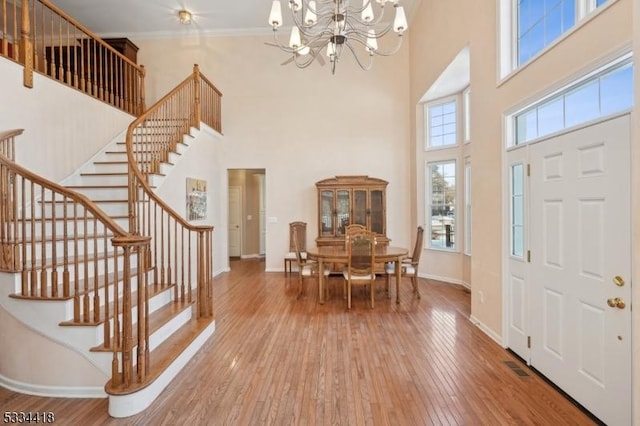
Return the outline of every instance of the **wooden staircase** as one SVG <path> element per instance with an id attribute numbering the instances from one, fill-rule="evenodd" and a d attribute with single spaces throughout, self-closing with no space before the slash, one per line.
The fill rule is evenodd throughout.
<path id="1" fill-rule="evenodd" d="M 0 188 L 3 204 L 0 210 L 0 271 L 11 272 L 13 285 L 0 290 L 1 306 L 29 327 L 85 357 L 109 379 L 104 386 L 109 399 L 109 414 L 115 417 L 126 417 L 144 410 L 160 393 L 215 330 L 212 294 L 212 227 L 190 225 L 154 194 L 188 145 L 184 143 L 190 129 L 209 117 L 217 117 L 210 125 L 219 132 L 219 92 L 201 76 L 196 66 L 193 74 L 132 124 L 129 129 L 60 185 L 29 172 L 13 162 L 13 135 L 0 137 Z M 183 106 L 185 91 L 193 98 L 190 107 L 168 108 L 173 115 L 167 117 L 163 106 L 177 98 Z M 200 102 L 201 88 L 218 96 L 211 105 Z M 205 99 L 215 99 L 209 92 Z"/>

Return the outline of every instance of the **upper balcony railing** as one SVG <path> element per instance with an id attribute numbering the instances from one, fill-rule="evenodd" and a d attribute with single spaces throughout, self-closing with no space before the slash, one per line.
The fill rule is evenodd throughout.
<path id="1" fill-rule="evenodd" d="M 0 0 L 0 55 L 16 61 L 24 66 L 24 85 L 32 88 L 34 70 L 136 116 L 144 112 L 144 67 L 137 65 L 47 0 L 28 0 L 16 1 Z"/>

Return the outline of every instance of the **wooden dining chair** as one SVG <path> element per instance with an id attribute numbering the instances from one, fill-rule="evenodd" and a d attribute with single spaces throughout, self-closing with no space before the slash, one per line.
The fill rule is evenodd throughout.
<path id="1" fill-rule="evenodd" d="M 374 308 L 375 298 L 375 283 L 376 275 L 374 270 L 375 266 L 375 258 L 376 234 L 364 229 L 356 229 L 349 233 L 346 237 L 347 255 L 348 263 L 343 272 L 347 302 L 347 308 L 351 310 L 351 303 L 352 287 L 355 285 L 368 285 L 370 292 L 370 300 L 371 308 Z"/>
<path id="2" fill-rule="evenodd" d="M 299 248 L 303 259 L 306 259 L 306 232 L 307 222 L 295 221 L 289 224 L 289 252 L 286 253 L 284 257 L 284 269 L 285 273 L 292 273 L 292 263 L 296 263 L 296 254 L 294 244 L 294 235 L 297 236 Z"/>
<path id="3" fill-rule="evenodd" d="M 294 248 L 294 252 L 296 256 L 299 284 L 299 290 L 297 298 L 300 298 L 304 292 L 304 281 L 305 277 L 318 276 L 319 266 L 316 261 L 312 261 L 302 257 L 302 252 L 300 249 L 298 240 L 298 236 L 295 232 L 293 235 Z M 323 272 L 325 279 L 329 276 L 330 270 L 325 265 Z"/>
<path id="4" fill-rule="evenodd" d="M 418 268 L 421 255 L 423 248 L 423 241 L 424 229 L 420 225 L 417 229 L 417 234 L 414 249 L 411 257 L 403 259 L 400 266 L 401 270 L 401 277 L 410 277 L 414 292 L 419 300 L 421 297 L 417 281 L 418 275 Z M 386 283 L 387 291 L 389 291 L 389 286 L 390 276 L 395 276 L 395 262 L 390 262 L 385 265 Z"/>

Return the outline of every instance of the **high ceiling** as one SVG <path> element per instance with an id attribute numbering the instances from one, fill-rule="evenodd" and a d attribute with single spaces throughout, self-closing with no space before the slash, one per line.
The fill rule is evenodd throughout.
<path id="1" fill-rule="evenodd" d="M 55 4 L 94 33 L 104 37 L 166 37 L 199 33 L 227 35 L 232 34 L 254 34 L 271 32 L 267 22 L 271 6 L 270 0 L 137 0 L 50 0 Z M 186 9 L 193 13 L 193 23 L 189 25 L 180 25 L 178 18 L 178 11 Z M 413 10 L 421 0 L 401 0 L 410 23 Z M 286 0 L 282 0 L 283 15 L 287 10 Z M 361 0 L 351 0 L 355 5 Z"/>

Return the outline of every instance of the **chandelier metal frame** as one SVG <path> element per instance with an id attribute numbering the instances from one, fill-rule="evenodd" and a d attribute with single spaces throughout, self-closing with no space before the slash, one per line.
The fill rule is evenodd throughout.
<path id="1" fill-rule="evenodd" d="M 273 30 L 275 45 L 293 56 L 285 63 L 294 62 L 298 68 L 305 68 L 315 61 L 323 62 L 321 55 L 325 52 L 330 61 L 332 74 L 335 74 L 336 65 L 340 60 L 344 50 L 349 50 L 362 70 L 369 70 L 372 66 L 374 56 L 389 56 L 397 53 L 402 44 L 402 37 L 408 26 L 404 9 L 398 0 L 362 0 L 362 6 L 352 6 L 349 0 L 287 0 L 293 22 L 288 45 L 282 43 L 278 36 L 278 30 L 283 24 L 281 5 L 281 0 L 273 0 L 269 21 Z M 389 50 L 378 49 L 378 40 L 386 36 L 392 29 L 398 37 L 395 47 Z M 385 8 L 385 4 L 391 4 L 395 12 L 394 20 L 389 20 L 385 13 L 389 8 Z M 374 3 L 379 4 L 379 12 L 374 14 Z"/>

